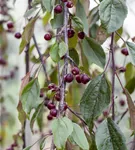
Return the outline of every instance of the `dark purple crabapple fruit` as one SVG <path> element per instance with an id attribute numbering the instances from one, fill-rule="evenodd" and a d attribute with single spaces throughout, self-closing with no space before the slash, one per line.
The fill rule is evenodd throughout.
<path id="1" fill-rule="evenodd" d="M 73 67 L 71 71 L 73 75 L 75 75 L 79 74 L 79 68 L 75 67 L 74 68 Z"/>
<path id="2" fill-rule="evenodd" d="M 69 83 L 73 81 L 74 78 L 72 74 L 70 73 L 66 74 L 64 77 L 64 81 Z"/>
<path id="3" fill-rule="evenodd" d="M 62 13 L 63 10 L 62 5 L 59 4 L 55 6 L 54 11 L 57 15 L 58 14 Z"/>
<path id="4" fill-rule="evenodd" d="M 129 54 L 127 48 L 123 48 L 121 51 L 122 54 L 126 56 L 130 55 Z"/>
<path id="5" fill-rule="evenodd" d="M 15 28 L 14 27 L 14 26 L 13 22 L 11 22 L 7 23 L 8 30 L 9 29 Z"/>
<path id="6" fill-rule="evenodd" d="M 73 6 L 73 2 L 72 1 L 68 1 L 66 5 L 68 8 L 72 8 Z"/>
<path id="7" fill-rule="evenodd" d="M 55 88 L 57 86 L 53 83 L 50 83 L 48 86 L 49 91 L 50 90 Z"/>
<path id="8" fill-rule="evenodd" d="M 57 115 L 57 110 L 55 109 L 51 109 L 50 111 L 50 115 L 52 115 L 54 117 L 58 116 Z"/>
<path id="9" fill-rule="evenodd" d="M 49 110 L 54 109 L 55 109 L 55 105 L 53 103 L 49 103 L 48 102 L 47 107 Z"/>
<path id="10" fill-rule="evenodd" d="M 52 35 L 49 33 L 48 33 L 44 35 L 44 39 L 47 41 L 51 40 L 52 39 Z"/>
<path id="11" fill-rule="evenodd" d="M 22 33 L 19 32 L 15 33 L 14 37 L 15 35 L 15 38 L 20 39 L 22 35 L 20 34 Z"/>
<path id="12" fill-rule="evenodd" d="M 61 93 L 57 92 L 54 97 L 57 101 L 60 101 L 60 94 Z"/>
<path id="13" fill-rule="evenodd" d="M 53 117 L 50 113 L 47 117 L 48 120 L 53 120 Z"/>
<path id="14" fill-rule="evenodd" d="M 1 58 L 0 59 L 0 65 L 6 65 L 7 63 L 5 59 Z"/>
<path id="15" fill-rule="evenodd" d="M 67 33 L 68 31 L 68 38 L 72 38 L 73 37 L 75 33 L 73 29 L 68 29 Z"/>
<path id="16" fill-rule="evenodd" d="M 85 33 L 83 31 L 78 33 L 78 36 L 80 39 L 84 39 L 85 35 Z"/>
<path id="17" fill-rule="evenodd" d="M 77 82 L 80 83 L 81 83 L 81 78 L 80 74 L 79 74 L 75 76 Z"/>
<path id="18" fill-rule="evenodd" d="M 69 0 L 60 0 L 63 2 L 67 2 Z"/>
<path id="19" fill-rule="evenodd" d="M 120 106 L 123 106 L 121 107 L 125 106 L 125 101 L 124 100 L 120 100 L 119 102 Z"/>
<path id="20" fill-rule="evenodd" d="M 81 81 L 83 84 L 87 84 L 90 80 L 90 79 L 86 74 L 82 74 L 81 77 Z"/>

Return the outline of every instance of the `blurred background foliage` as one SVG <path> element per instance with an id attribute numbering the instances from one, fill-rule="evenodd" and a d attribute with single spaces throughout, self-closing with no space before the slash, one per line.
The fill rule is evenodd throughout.
<path id="1" fill-rule="evenodd" d="M 13 143 L 13 135 L 17 134 L 20 131 L 21 127 L 20 123 L 18 119 L 18 113 L 16 108 L 18 103 L 19 97 L 19 92 L 21 80 L 25 75 L 25 61 L 24 57 L 25 53 L 19 54 L 19 45 L 21 40 L 14 37 L 15 32 L 22 32 L 26 22 L 24 15 L 29 15 L 25 13 L 27 9 L 27 0 L 18 0 L 14 1 L 10 0 L 1 0 L 0 3 L 0 58 L 5 60 L 4 64 L 0 65 L 0 138 L 1 150 L 5 149 Z M 134 101 L 135 99 L 135 67 L 129 62 L 131 62 L 130 58 L 125 56 L 121 54 L 121 49 L 125 47 L 121 39 L 116 35 L 115 56 L 119 75 L 123 83 L 123 85 L 127 87 Z M 83 4 L 86 9 L 86 13 L 88 17 L 89 27 L 89 35 L 100 43 L 104 49 L 108 58 L 108 52 L 110 39 L 109 39 L 107 34 L 100 25 L 98 11 L 98 1 L 91 0 L 89 10 L 88 5 L 89 1 L 86 0 Z M 47 30 L 55 34 L 48 22 L 51 16 L 49 13 L 41 13 L 41 16 L 36 23 L 34 31 L 40 48 L 41 53 L 47 56 L 47 53 L 53 41 L 47 43 L 43 37 Z M 119 29 L 118 33 L 126 40 L 130 39 L 135 43 L 135 20 L 135 8 L 135 0 L 127 0 L 127 4 L 129 11 L 128 15 L 124 23 L 123 27 Z M 46 117 L 48 113 L 46 109 L 42 108 L 43 109 L 40 114 L 34 127 L 35 131 L 34 137 L 29 128 L 27 124 L 27 144 L 30 145 L 40 137 L 42 132 L 46 131 L 49 126 Z M 78 106 L 79 105 L 80 99 L 85 88 L 85 85 L 79 85 L 74 81 L 72 85 L 68 84 L 68 92 L 66 98 L 66 100 L 69 106 L 76 111 L 80 110 Z M 103 70 L 95 65 L 89 66 L 88 60 L 83 53 L 79 54 L 79 46 L 76 52 L 74 49 L 70 50 L 70 55 L 75 61 L 78 65 L 81 54 L 82 63 L 79 67 L 92 77 L 94 77 Z M 116 113 L 118 120 L 122 114 L 126 111 L 127 107 L 125 95 L 123 93 L 117 80 L 116 83 L 116 90 L 115 88 L 116 96 Z M 55 63 L 49 58 L 47 58 L 47 71 L 50 76 L 52 82 L 58 84 L 57 79 L 57 67 Z M 119 125 L 123 132 L 126 137 L 128 143 L 130 142 L 130 138 L 131 132 L 129 129 L 129 122 L 128 120 L 129 114 L 127 113 Z M 38 56 L 33 43 L 31 43 L 30 50 L 30 54 L 31 58 L 30 69 L 35 64 L 32 70 L 33 73 L 35 69 L 37 69 L 40 64 L 38 60 Z M 43 72 L 41 68 L 38 79 L 39 79 L 40 87 L 43 88 L 44 86 L 44 80 L 45 80 Z M 9 31 L 6 25 L 10 21 L 14 21 L 14 30 Z M 70 41 L 70 46 L 73 46 L 77 40 L 77 36 L 73 36 L 75 38 Z M 97 125 L 104 119 L 104 115 L 101 115 L 97 120 Z M 110 79 L 111 69 L 108 69 L 108 79 Z M 124 74 L 121 70 L 121 68 L 126 67 L 126 71 Z M 36 148 L 34 146 L 33 150 Z"/>

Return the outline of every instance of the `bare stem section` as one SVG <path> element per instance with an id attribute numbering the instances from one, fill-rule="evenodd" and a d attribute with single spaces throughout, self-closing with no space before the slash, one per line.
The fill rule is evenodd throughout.
<path id="1" fill-rule="evenodd" d="M 64 65 L 62 77 L 62 81 L 60 89 L 60 93 L 61 97 L 59 108 L 61 113 L 63 111 L 65 98 L 65 91 L 66 83 L 64 81 L 64 75 L 67 74 L 68 66 L 68 58 L 67 60 L 68 53 L 68 49 L 67 50 L 66 57 L 64 59 Z M 68 48 L 68 35 L 67 32 L 68 18 L 68 8 L 66 7 L 66 3 L 64 3 L 64 41 Z"/>
<path id="2" fill-rule="evenodd" d="M 110 48 L 112 55 L 112 98 L 111 96 L 112 104 L 112 119 L 115 120 L 115 97 L 114 99 L 115 95 L 115 76 L 116 68 L 115 64 L 114 51 L 114 45 L 113 47 L 114 41 L 114 33 L 112 33 L 111 36 L 111 41 Z"/>

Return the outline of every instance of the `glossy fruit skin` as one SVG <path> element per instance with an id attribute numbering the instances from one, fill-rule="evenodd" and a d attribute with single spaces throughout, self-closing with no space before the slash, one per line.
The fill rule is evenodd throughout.
<path id="1" fill-rule="evenodd" d="M 53 116 L 49 114 L 47 117 L 48 120 L 53 120 Z"/>
<path id="2" fill-rule="evenodd" d="M 49 110 L 54 109 L 55 109 L 55 105 L 53 103 L 49 103 L 48 102 L 47 107 Z"/>
<path id="3" fill-rule="evenodd" d="M 64 77 L 64 81 L 69 83 L 73 81 L 74 78 L 72 74 L 70 73 L 66 74 Z"/>
<path id="4" fill-rule="evenodd" d="M 66 5 L 68 8 L 72 8 L 73 6 L 73 5 L 72 1 L 68 1 Z"/>
<path id="5" fill-rule="evenodd" d="M 6 65 L 7 64 L 6 60 L 5 60 L 2 58 L 0 58 L 0 65 Z"/>
<path id="6" fill-rule="evenodd" d="M 81 81 L 83 84 L 87 84 L 90 80 L 90 79 L 86 74 L 82 74 L 81 77 Z"/>
<path id="7" fill-rule="evenodd" d="M 76 74 L 76 78 L 75 76 L 77 82 L 80 83 L 81 83 L 81 77 L 79 73 L 77 76 Z"/>
<path id="8" fill-rule="evenodd" d="M 125 101 L 124 100 L 120 100 L 119 102 L 120 106 L 123 106 L 121 107 L 125 106 Z"/>
<path id="9" fill-rule="evenodd" d="M 51 100 L 47 97 L 46 96 L 44 100 L 44 104 L 47 108 L 48 104 L 49 103 L 51 103 L 49 101 Z"/>
<path id="10" fill-rule="evenodd" d="M 73 67 L 71 71 L 73 75 L 78 75 L 79 73 L 79 68 L 75 67 L 74 68 Z"/>
<path id="11" fill-rule="evenodd" d="M 121 50 L 121 53 L 126 56 L 130 55 L 129 54 L 127 49 L 125 48 Z"/>
<path id="12" fill-rule="evenodd" d="M 7 23 L 8 30 L 9 29 L 10 29 L 14 28 L 14 24 L 11 22 Z"/>
<path id="13" fill-rule="evenodd" d="M 85 33 L 83 31 L 78 33 L 78 36 L 80 39 L 84 39 L 85 35 Z"/>
<path id="14" fill-rule="evenodd" d="M 55 94 L 54 98 L 58 101 L 60 101 L 60 93 L 59 92 Z"/>
<path id="15" fill-rule="evenodd" d="M 15 34 L 15 38 L 20 39 L 22 35 L 20 34 L 22 33 L 18 32 L 16 33 Z"/>
<path id="16" fill-rule="evenodd" d="M 57 86 L 53 83 L 51 83 L 48 85 L 48 89 L 50 89 L 50 90 L 55 88 Z"/>
<path id="17" fill-rule="evenodd" d="M 65 102 L 64 109 L 65 110 L 67 110 L 68 107 L 66 103 Z"/>
<path id="18" fill-rule="evenodd" d="M 119 72 L 123 73 L 124 71 L 125 73 L 126 69 L 125 67 L 121 67 L 120 69 L 119 67 Z"/>
<path id="19" fill-rule="evenodd" d="M 67 2 L 69 0 L 60 0 L 63 2 Z"/>
<path id="20" fill-rule="evenodd" d="M 75 33 L 73 29 L 68 29 L 67 33 L 68 31 L 68 38 L 72 38 L 73 37 Z"/>
<path id="21" fill-rule="evenodd" d="M 52 115 L 54 117 L 58 116 L 57 115 L 57 110 L 55 109 L 51 109 L 50 111 L 50 115 Z"/>
<path id="22" fill-rule="evenodd" d="M 109 116 L 108 115 L 108 111 L 107 110 L 103 111 L 104 118 L 105 117 Z"/>
<path id="23" fill-rule="evenodd" d="M 63 9 L 61 5 L 59 4 L 55 6 L 54 11 L 57 15 L 58 14 L 62 13 Z"/>
<path id="24" fill-rule="evenodd" d="M 42 92 L 40 92 L 40 98 L 44 97 L 44 93 Z"/>
<path id="25" fill-rule="evenodd" d="M 52 39 L 52 35 L 49 33 L 48 33 L 44 35 L 44 39 L 47 41 L 51 40 Z"/>

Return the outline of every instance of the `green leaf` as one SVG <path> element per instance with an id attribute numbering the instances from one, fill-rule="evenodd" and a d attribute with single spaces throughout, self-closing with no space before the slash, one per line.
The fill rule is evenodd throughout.
<path id="1" fill-rule="evenodd" d="M 54 143 L 58 149 L 64 148 L 65 146 L 65 142 L 66 144 L 67 139 L 71 134 L 73 131 L 73 125 L 71 121 L 72 120 L 70 120 L 66 117 L 62 117 L 64 118 L 60 118 L 53 120 L 51 125 L 54 141 Z"/>
<path id="2" fill-rule="evenodd" d="M 63 42 L 60 42 L 59 47 L 59 53 L 58 51 L 60 58 L 65 55 L 68 49 L 68 46 L 64 43 L 66 42 L 61 41 Z"/>
<path id="3" fill-rule="evenodd" d="M 108 83 L 107 80 L 104 75 L 99 75 L 91 81 L 86 89 L 83 94 L 82 99 L 81 97 L 80 108 L 81 112 L 85 120 L 89 126 L 90 130 L 92 129 L 93 121 L 94 119 L 100 115 L 105 108 L 109 105 L 110 101 L 110 88 Z"/>
<path id="4" fill-rule="evenodd" d="M 39 114 L 42 109 L 43 105 L 43 103 L 39 104 L 39 105 L 36 109 L 31 119 L 30 120 L 30 126 L 32 133 L 33 131 L 33 127 L 34 123 L 37 118 Z"/>
<path id="5" fill-rule="evenodd" d="M 78 66 L 79 64 L 79 56 L 76 50 L 74 49 L 70 49 L 69 51 L 69 55 L 74 61 Z"/>
<path id="6" fill-rule="evenodd" d="M 82 129 L 78 124 L 74 123 L 73 124 L 73 131 L 71 135 L 71 136 L 78 146 L 85 150 L 89 150 L 89 144 L 83 130 Z"/>
<path id="7" fill-rule="evenodd" d="M 129 92 L 131 95 L 134 91 L 135 89 L 135 77 L 131 79 L 130 79 L 125 86 L 125 87 Z"/>
<path id="8" fill-rule="evenodd" d="M 135 77 L 135 66 L 132 65 L 132 63 L 128 63 L 126 66 L 126 70 L 125 75 L 126 83 L 128 83 L 131 79 Z"/>
<path id="9" fill-rule="evenodd" d="M 52 0 L 41 0 L 42 6 L 49 12 L 51 12 L 52 8 L 52 4 L 51 6 L 52 2 Z"/>
<path id="10" fill-rule="evenodd" d="M 83 51 L 89 62 L 89 65 L 91 65 L 91 61 L 92 62 L 101 67 L 102 68 L 104 68 L 106 60 L 105 58 L 105 54 L 103 49 L 94 39 L 86 37 L 83 41 L 82 44 Z"/>
<path id="11" fill-rule="evenodd" d="M 32 8 L 27 10 L 25 14 L 24 15 L 25 18 L 30 17 L 35 11 L 36 13 L 37 8 L 38 9 L 40 8 L 36 6 Z"/>
<path id="12" fill-rule="evenodd" d="M 30 150 L 33 145 L 31 146 L 29 146 L 23 149 L 24 150 Z"/>
<path id="13" fill-rule="evenodd" d="M 130 42 L 126 42 L 126 45 L 130 53 L 130 58 L 131 56 L 134 66 L 135 64 L 135 44 Z"/>
<path id="14" fill-rule="evenodd" d="M 51 13 L 47 11 L 45 15 L 42 20 L 43 22 L 44 27 L 49 21 L 51 17 Z"/>
<path id="15" fill-rule="evenodd" d="M 84 28 L 84 32 L 88 34 L 88 30 L 89 30 L 87 17 L 83 6 L 81 2 L 79 1 L 81 0 L 77 0 L 76 9 L 76 16 L 80 18 L 83 23 Z"/>
<path id="16" fill-rule="evenodd" d="M 72 18 L 74 25 L 77 29 L 82 31 L 84 27 L 83 24 L 82 20 L 78 17 L 76 16 L 72 16 Z"/>
<path id="17" fill-rule="evenodd" d="M 38 80 L 36 77 L 35 79 L 31 80 L 24 88 L 21 95 L 21 99 L 23 110 L 29 115 L 32 109 L 35 108 L 35 110 L 38 106 L 40 101 L 39 100 L 40 89 L 39 85 Z"/>
<path id="18" fill-rule="evenodd" d="M 125 139 L 120 130 L 114 122 L 109 118 L 108 119 L 104 121 L 104 122 L 100 124 L 97 130 L 96 135 L 96 142 L 98 150 L 127 150 L 127 148 L 125 142 L 126 142 Z"/>
<path id="19" fill-rule="evenodd" d="M 22 34 L 22 41 L 21 41 L 19 49 L 20 49 L 19 52 L 20 55 L 26 46 L 30 41 L 33 35 L 35 22 L 37 19 L 38 18 L 33 18 L 33 20 L 32 18 L 26 26 Z"/>
<path id="20" fill-rule="evenodd" d="M 54 18 L 50 21 L 53 29 L 55 29 L 59 28 L 63 26 L 63 21 L 64 21 L 63 17 L 64 19 L 64 14 L 62 13 L 60 14 L 56 14 L 58 15 L 54 14 Z"/>
<path id="21" fill-rule="evenodd" d="M 43 138 L 40 144 L 40 150 L 43 150 L 45 146 L 46 142 L 46 140 L 45 142 L 46 138 L 47 137 Z"/>
<path id="22" fill-rule="evenodd" d="M 125 0 L 105 0 L 103 1 L 102 1 L 99 7 L 99 13 L 101 21 L 103 25 L 107 30 L 108 33 L 114 32 L 116 31 L 122 26 L 125 19 L 127 15 L 127 8 Z"/>
<path id="23" fill-rule="evenodd" d="M 53 61 L 58 62 L 60 60 L 59 51 L 59 46 L 56 42 L 54 45 L 53 44 L 50 50 L 50 56 Z"/>

